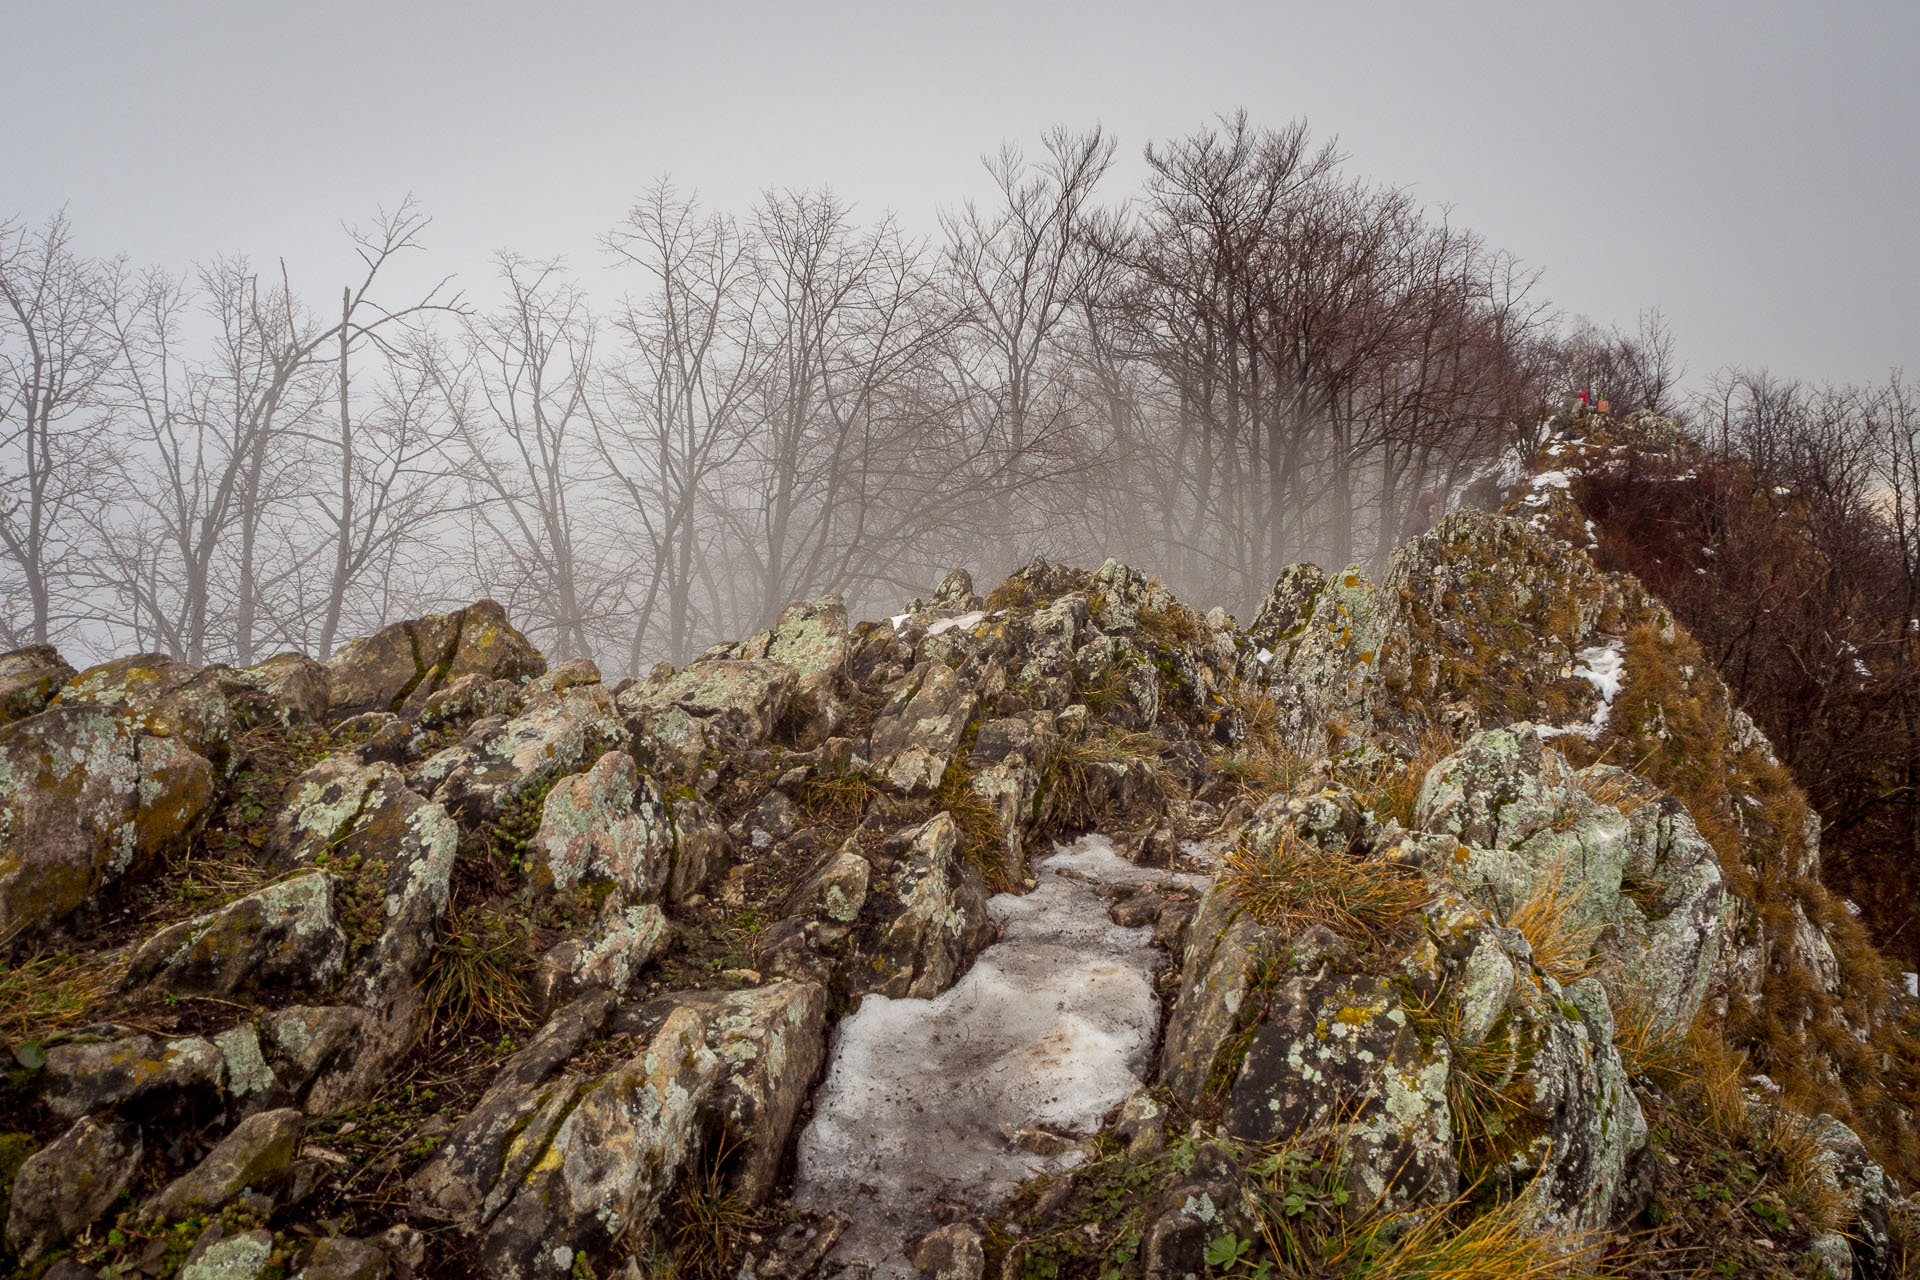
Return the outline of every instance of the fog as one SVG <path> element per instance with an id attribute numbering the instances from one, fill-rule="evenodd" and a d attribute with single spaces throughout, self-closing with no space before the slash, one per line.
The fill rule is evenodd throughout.
<path id="1" fill-rule="evenodd" d="M 1292 6 L 967 12 L 612 7 L 337 6 L 321 15 L 268 6 L 24 10 L 8 17 L 19 60 L 0 93 L 16 126 L 2 137 L 0 404 L 0 643 L 56 642 L 78 659 L 139 648 L 244 664 L 286 646 L 321 654 L 385 621 L 491 594 L 547 649 L 628 672 L 756 629 L 786 601 L 836 590 L 867 615 L 889 611 L 960 564 L 989 584 L 1033 554 L 1087 563 L 1115 554 L 1243 618 L 1285 562 L 1376 563 L 1449 492 L 1578 386 L 1673 410 L 1727 364 L 1845 382 L 1880 380 L 1914 349 L 1916 93 L 1898 60 L 1920 32 L 1912 7 L 1860 5 L 1809 18 L 1785 6 L 1606 7 L 1578 15 L 1491 4 L 1383 20 Z"/>

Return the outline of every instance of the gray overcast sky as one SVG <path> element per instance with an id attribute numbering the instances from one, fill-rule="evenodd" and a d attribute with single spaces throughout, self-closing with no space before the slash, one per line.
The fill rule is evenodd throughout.
<path id="1" fill-rule="evenodd" d="M 1139 177 L 1138 148 L 1240 105 L 1270 124 L 1306 115 L 1319 135 L 1337 134 L 1359 174 L 1406 186 L 1547 271 L 1546 290 L 1563 307 L 1630 327 L 1641 306 L 1663 305 L 1696 374 L 1733 361 L 1816 379 L 1874 380 L 1920 356 L 1920 0 L 1842 3 L 1291 3 L 632 3 L 329 1 L 315 4 L 0 0 L 0 212 L 39 217 L 65 203 L 85 247 L 178 267 L 219 251 L 286 257 L 299 290 L 317 303 L 346 281 L 339 226 L 413 191 L 434 217 L 431 266 L 486 299 L 492 250 L 566 256 L 603 298 L 623 286 L 604 274 L 594 239 L 658 173 L 736 209 L 764 186 L 831 185 L 871 215 L 891 207 L 911 228 L 933 232 L 935 209 L 980 189 L 978 156 L 1006 139 L 1032 143 L 1047 125 L 1102 123 L 1120 139 L 1124 161 L 1107 193 L 1119 197 Z"/>

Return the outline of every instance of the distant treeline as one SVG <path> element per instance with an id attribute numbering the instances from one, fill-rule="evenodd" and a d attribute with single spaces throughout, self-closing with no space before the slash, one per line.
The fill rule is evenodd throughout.
<path id="1" fill-rule="evenodd" d="M 1531 271 L 1401 190 L 1360 180 L 1301 124 L 1262 129 L 1240 115 L 1147 149 L 1145 187 L 1116 195 L 1101 189 L 1115 146 L 1099 133 L 1052 132 L 1038 156 L 990 156 L 995 198 L 950 209 L 930 240 L 886 220 L 865 224 L 828 190 L 772 192 L 738 214 L 709 209 L 660 182 L 603 239 L 628 293 L 593 303 L 564 267 L 504 253 L 483 301 L 443 288 L 394 297 L 394 260 L 422 250 L 428 219 L 409 202 L 353 235 L 365 269 L 337 295 L 296 296 L 281 268 L 221 257 L 182 277 L 83 251 L 64 217 L 0 222 L 0 647 L 52 641 L 81 659 L 140 649 L 244 664 L 289 646 L 320 655 L 394 618 L 489 594 L 552 656 L 591 655 L 610 672 L 635 670 L 759 628 L 787 601 L 838 590 L 858 612 L 888 608 L 962 564 L 993 579 L 1035 553 L 1086 564 L 1114 554 L 1153 572 L 1190 599 L 1245 613 L 1286 562 L 1379 561 L 1462 475 L 1492 459 L 1576 388 L 1601 388 L 1619 408 L 1671 406 L 1678 369 L 1657 313 L 1633 335 L 1599 331 L 1551 312 Z"/>

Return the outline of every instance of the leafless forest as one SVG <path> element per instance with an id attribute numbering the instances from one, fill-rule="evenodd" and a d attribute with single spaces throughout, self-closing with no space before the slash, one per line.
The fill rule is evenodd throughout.
<path id="1" fill-rule="evenodd" d="M 390 283 L 398 260 L 430 249 L 429 218 L 408 202 L 352 232 L 364 269 L 338 292 L 296 294 L 280 264 L 218 257 L 181 276 L 96 252 L 62 214 L 0 222 L 0 648 L 52 641 L 79 658 L 141 649 L 243 665 L 290 646 L 321 656 L 386 621 L 489 594 L 553 657 L 589 655 L 614 674 L 756 630 L 787 601 L 837 590 L 868 615 L 922 592 L 956 563 L 992 580 L 1034 554 L 1088 564 L 1114 554 L 1159 576 L 1191 600 L 1245 615 L 1286 562 L 1378 562 L 1461 477 L 1486 464 L 1575 387 L 1599 385 L 1619 407 L 1671 406 L 1680 369 L 1657 313 L 1630 335 L 1569 320 L 1549 303 L 1534 271 L 1401 190 L 1366 180 L 1301 123 L 1274 130 L 1231 116 L 1195 134 L 1148 145 L 1142 189 L 1110 190 L 1111 138 L 1056 130 L 1036 152 L 990 156 L 994 199 L 950 208 L 929 238 L 862 216 L 827 190 L 769 192 L 749 210 L 710 209 L 664 181 L 646 189 L 602 243 L 611 271 L 500 254 L 493 279 L 401 297 Z"/>

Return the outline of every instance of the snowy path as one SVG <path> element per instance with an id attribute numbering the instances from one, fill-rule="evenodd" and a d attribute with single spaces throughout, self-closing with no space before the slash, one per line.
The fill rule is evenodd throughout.
<path id="1" fill-rule="evenodd" d="M 1087 836 L 1040 862 L 1037 888 L 1025 895 L 996 895 L 987 908 L 1003 932 L 953 988 L 931 1001 L 870 996 L 837 1029 L 813 1119 L 799 1140 L 796 1199 L 802 1209 L 839 1214 L 848 1223 L 833 1256 L 842 1267 L 870 1266 L 875 1280 L 906 1280 L 914 1275 L 903 1248 L 936 1225 L 934 1207 L 945 1200 L 984 1209 L 1032 1175 L 1070 1163 L 1075 1152 L 1044 1158 L 1011 1143 L 1004 1133 L 1030 1126 L 1085 1135 L 1139 1084 L 1154 1042 L 1160 1010 L 1153 986 L 1165 958 L 1150 946 L 1151 929 L 1115 926 L 1090 882 L 1199 881 L 1197 877 L 1138 868 L 1118 857 L 1105 837 Z"/>

